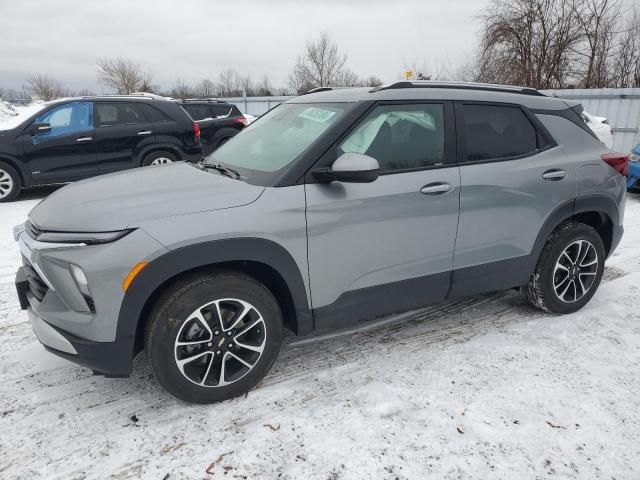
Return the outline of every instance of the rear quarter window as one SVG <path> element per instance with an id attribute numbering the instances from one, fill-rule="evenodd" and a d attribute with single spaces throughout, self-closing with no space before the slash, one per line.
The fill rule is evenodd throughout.
<path id="1" fill-rule="evenodd" d="M 147 119 L 153 123 L 166 122 L 171 120 L 168 115 L 161 111 L 157 108 L 151 105 L 139 103 L 139 107 Z"/>
<path id="2" fill-rule="evenodd" d="M 214 118 L 211 113 L 209 109 L 208 105 L 190 104 L 183 104 L 183 108 L 187 111 L 192 118 L 197 121 Z"/>
<path id="3" fill-rule="evenodd" d="M 541 138 L 536 128 L 522 110 L 516 106 L 504 106 L 473 104 L 464 104 L 463 109 L 464 138 L 465 154 L 462 160 L 467 162 L 509 158 L 521 156 L 534 153 L 538 148 Z"/>

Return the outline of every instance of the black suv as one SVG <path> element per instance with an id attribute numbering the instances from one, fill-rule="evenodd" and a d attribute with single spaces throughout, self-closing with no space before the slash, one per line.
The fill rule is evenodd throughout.
<path id="1" fill-rule="evenodd" d="M 248 125 L 248 121 L 235 105 L 220 100 L 210 99 L 186 99 L 182 101 L 182 105 L 196 122 L 197 121 L 200 127 L 202 148 L 205 156 L 211 153 L 228 140 L 241 131 L 244 127 Z"/>
<path id="2" fill-rule="evenodd" d="M 8 130 L 0 130 L 0 202 L 14 200 L 22 187 L 70 182 L 97 175 L 137 167 L 183 160 L 196 162 L 202 160 L 202 149 L 200 141 L 200 128 L 177 101 L 150 95 L 128 95 L 67 98 L 48 103 L 17 126 Z"/>

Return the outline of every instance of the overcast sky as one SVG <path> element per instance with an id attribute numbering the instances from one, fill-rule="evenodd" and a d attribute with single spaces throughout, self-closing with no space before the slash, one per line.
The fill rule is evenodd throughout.
<path id="1" fill-rule="evenodd" d="M 39 2 L 0 0 L 0 87 L 16 88 L 22 85 L 26 76 L 32 73 L 46 73 L 58 79 L 71 89 L 88 88 L 101 93 L 96 80 L 96 59 L 100 57 L 127 56 L 137 61 L 153 73 L 154 83 L 169 89 L 178 77 L 192 84 L 204 78 L 216 79 L 220 71 L 229 67 L 256 80 L 266 73 L 275 87 L 286 86 L 288 75 L 306 40 L 315 37 L 323 30 L 327 30 L 348 56 L 347 65 L 361 76 L 375 75 L 386 81 L 398 79 L 403 70 L 403 63 L 426 62 L 435 70 L 437 61 L 447 63 L 455 69 L 473 53 L 479 26 L 475 18 L 488 0 L 235 0 L 231 1 L 183 0 L 178 1 L 138 0 L 81 1 L 61 0 Z"/>

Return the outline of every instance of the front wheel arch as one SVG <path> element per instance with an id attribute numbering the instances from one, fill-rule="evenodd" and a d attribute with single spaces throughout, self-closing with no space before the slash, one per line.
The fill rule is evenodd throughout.
<path id="1" fill-rule="evenodd" d="M 145 320 L 154 302 L 170 284 L 181 276 L 195 271 L 223 266 L 234 268 L 252 276 L 266 285 L 271 290 L 281 304 L 286 321 L 285 325 L 299 335 L 310 333 L 313 329 L 313 320 L 309 304 L 306 285 L 295 261 L 283 247 L 273 241 L 259 238 L 236 238 L 211 241 L 180 248 L 169 252 L 152 261 L 138 275 L 128 289 L 121 304 L 116 335 L 117 338 L 135 338 L 138 352 L 141 346 L 140 336 L 144 329 Z"/>

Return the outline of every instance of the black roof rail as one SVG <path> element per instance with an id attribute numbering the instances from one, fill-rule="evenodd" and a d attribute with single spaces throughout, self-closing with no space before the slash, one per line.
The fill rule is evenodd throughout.
<path id="1" fill-rule="evenodd" d="M 184 98 L 180 100 L 183 102 L 198 102 L 217 103 L 230 103 L 227 101 L 215 98 Z"/>
<path id="2" fill-rule="evenodd" d="M 318 87 L 307 91 L 301 94 L 300 95 L 300 96 L 303 95 L 320 92 L 326 91 L 330 91 L 334 89 L 335 88 L 331 87 L 325 86 L 327 87 Z"/>
<path id="3" fill-rule="evenodd" d="M 490 91 L 508 93 L 514 93 L 538 96 L 546 96 L 542 93 L 535 89 L 527 87 L 498 85 L 493 84 L 477 83 L 453 82 L 425 81 L 401 81 L 390 84 L 381 85 L 368 91 L 372 93 L 383 90 L 413 88 L 442 88 L 451 89 L 474 90 Z"/>

